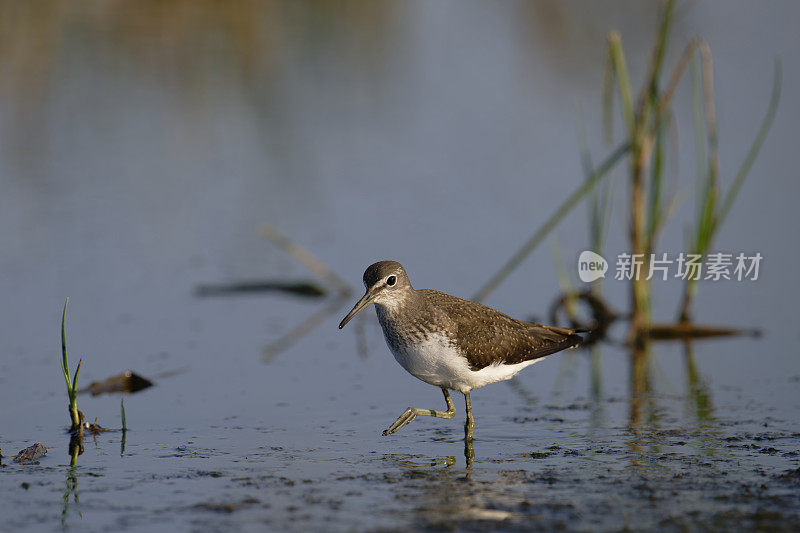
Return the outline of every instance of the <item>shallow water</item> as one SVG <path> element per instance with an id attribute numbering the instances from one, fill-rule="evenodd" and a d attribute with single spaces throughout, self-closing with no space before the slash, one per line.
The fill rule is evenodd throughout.
<path id="1" fill-rule="evenodd" d="M 466 469 L 460 422 L 422 419 L 392 437 L 379 437 L 379 430 L 391 420 L 408 395 L 381 394 L 376 383 L 320 401 L 264 407 L 261 417 L 250 413 L 181 428 L 152 428 L 135 422 L 147 409 L 147 397 L 128 399 L 129 430 L 122 453 L 120 433 L 108 433 L 88 440 L 75 468 L 67 466 L 66 438 L 60 430 L 37 430 L 30 432 L 54 447 L 38 466 L 6 464 L 2 477 L 10 527 L 78 525 L 92 529 L 177 526 L 181 529 L 208 527 L 319 529 L 452 528 L 555 529 L 681 528 L 700 524 L 721 529 L 748 527 L 790 529 L 797 525 L 800 478 L 796 408 L 781 410 L 751 399 L 741 403 L 738 391 L 728 391 L 703 422 L 694 417 L 684 395 L 652 395 L 647 421 L 633 428 L 629 423 L 629 401 L 609 395 L 600 401 L 564 394 L 550 401 L 538 400 L 522 379 L 517 389 L 501 385 L 474 394 L 478 425 L 474 466 Z M 774 384 L 797 392 L 797 378 Z M 436 390 L 416 396 L 419 402 L 434 402 Z M 260 395 L 245 394 L 241 401 L 264 403 Z M 94 402 L 83 402 L 84 409 L 91 412 Z"/>
<path id="2" fill-rule="evenodd" d="M 414 284 L 469 298 L 581 180 L 575 120 L 581 106 L 596 162 L 604 153 L 599 124 L 604 32 L 621 28 L 634 78 L 640 80 L 656 14 L 642 4 L 520 3 L 488 4 L 386 3 L 381 11 L 356 1 L 347 16 L 322 4 L 287 2 L 238 10 L 201 2 L 177 11 L 139 4 L 137 10 L 66 3 L 61 11 L 43 10 L 48 4 L 1 5 L 6 46 L 0 46 L 0 185 L 0 335 L 0 478 L 2 529 L 248 529 L 339 530 L 424 529 L 797 529 L 800 524 L 800 374 L 794 277 L 800 249 L 789 233 L 798 223 L 798 181 L 789 173 L 799 119 L 797 9 L 710 2 L 686 8 L 675 23 L 677 44 L 698 32 L 709 40 L 715 61 L 723 177 L 729 183 L 766 107 L 774 54 L 784 61 L 784 97 L 773 130 L 716 244 L 719 250 L 763 253 L 765 260 L 759 281 L 702 283 L 695 313 L 702 324 L 761 328 L 763 337 L 695 341 L 688 355 L 680 342 L 652 346 L 648 393 L 632 396 L 623 325 L 594 353 L 574 350 L 537 363 L 511 382 L 495 384 L 472 394 L 476 418 L 475 461 L 467 468 L 462 437 L 463 399 L 454 394 L 458 415 L 451 421 L 421 417 L 391 437 L 379 435 L 408 405 L 441 409 L 441 392 L 407 375 L 391 358 L 371 309 L 339 332 L 337 324 L 360 294 L 360 274 L 374 259 L 402 260 Z M 70 296 L 66 333 L 72 366 L 82 357 L 81 386 L 130 369 L 155 381 L 155 387 L 124 397 L 128 431 L 86 437 L 84 453 L 69 467 L 66 396 L 59 366 L 61 305 Z M 280 294 L 198 299 L 197 285 L 257 279 L 316 279 L 258 233 L 265 220 L 315 254 L 353 288 L 341 304 Z M 514 316 L 544 319 L 558 283 L 550 252 L 543 245 L 486 302 Z M 685 199 L 694 187 L 689 93 L 684 85 L 677 117 L 682 146 L 675 191 Z M 568 269 L 587 244 L 584 209 L 559 225 L 556 237 Z M 120 427 L 120 395 L 79 396 L 79 407 L 109 429 Z M 300 322 L 329 304 L 333 308 L 309 334 L 276 355 L 269 348 Z M 682 286 L 674 281 L 653 284 L 657 320 L 673 318 Z M 660 242 L 666 251 L 682 251 L 684 223 L 695 207 L 684 199 Z M 626 249 L 621 179 L 606 246 L 610 256 Z M 37 466 L 12 463 L 15 452 L 39 440 L 50 448 Z M 627 286 L 609 278 L 605 293 L 617 309 L 626 307 Z"/>

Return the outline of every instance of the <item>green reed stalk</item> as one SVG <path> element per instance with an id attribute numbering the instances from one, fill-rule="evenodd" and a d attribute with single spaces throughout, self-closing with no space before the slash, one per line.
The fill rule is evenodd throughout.
<path id="1" fill-rule="evenodd" d="M 71 431 L 78 431 L 81 426 L 81 420 L 80 413 L 77 407 L 77 382 L 82 359 L 80 359 L 72 379 L 70 379 L 69 365 L 67 355 L 65 328 L 66 312 L 69 299 L 68 297 L 65 302 L 62 314 L 61 332 L 62 348 L 62 359 L 61 364 L 69 399 L 69 410 L 72 424 Z"/>
<path id="2" fill-rule="evenodd" d="M 710 249 L 714 238 L 727 216 L 761 148 L 772 125 L 780 99 L 782 83 L 782 70 L 780 61 L 776 59 L 774 71 L 772 92 L 767 110 L 756 135 L 731 185 L 719 204 L 720 189 L 718 173 L 716 125 L 713 114 L 713 90 L 711 56 L 707 46 L 700 45 L 700 60 L 704 68 L 693 67 L 693 93 L 695 97 L 694 116 L 697 157 L 706 159 L 698 159 L 698 213 L 691 244 L 693 253 L 704 254 Z M 679 321 L 686 322 L 691 321 L 691 307 L 697 292 L 697 280 L 687 278 L 679 314 Z M 707 131 L 708 156 L 705 156 L 706 143 L 702 142 L 702 133 L 704 127 Z M 702 84 L 705 108 L 704 115 L 699 102 L 699 95 Z M 702 69 L 702 76 L 697 72 Z"/>

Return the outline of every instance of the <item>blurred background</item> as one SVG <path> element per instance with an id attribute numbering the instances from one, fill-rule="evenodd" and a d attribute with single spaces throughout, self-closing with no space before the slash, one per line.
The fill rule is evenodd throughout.
<path id="1" fill-rule="evenodd" d="M 383 427 L 413 400 L 439 405 L 439 392 L 407 375 L 390 357 L 371 311 L 362 321 L 366 354 L 358 356 L 356 328 L 338 331 L 335 326 L 360 294 L 363 269 L 379 259 L 403 262 L 414 284 L 469 298 L 584 180 L 579 147 L 583 129 L 595 163 L 612 151 L 602 138 L 602 84 L 608 31 L 621 31 L 634 87 L 641 86 L 657 25 L 659 3 L 631 1 L 400 2 L 396 1 L 59 1 L 0 2 L 0 394 L 3 449 L 39 439 L 67 422 L 63 382 L 58 368 L 60 312 L 69 295 L 68 340 L 73 364 L 83 355 L 82 385 L 131 368 L 144 375 L 181 371 L 127 402 L 129 425 L 142 429 L 184 427 L 200 435 L 209 422 L 234 417 L 243 427 L 270 426 L 299 441 L 341 424 L 371 446 Z M 797 145 L 800 4 L 719 0 L 678 3 L 666 66 L 670 71 L 691 36 L 702 35 L 713 51 L 722 184 L 729 184 L 751 143 L 768 104 L 775 56 L 783 62 L 783 97 L 772 129 L 713 250 L 763 254 L 759 281 L 702 282 L 694 313 L 698 323 L 763 329 L 763 338 L 717 341 L 701 345 L 696 368 L 717 404 L 758 404 L 774 415 L 798 412 L 798 332 L 796 314 L 800 183 L 792 159 Z M 353 288 L 351 295 L 309 334 L 264 363 L 264 349 L 327 303 L 278 293 L 198 299 L 197 285 L 259 279 L 321 281 L 260 233 L 265 222 L 313 254 Z M 694 217 L 695 160 L 689 83 L 681 83 L 675 96 L 677 150 L 671 154 L 669 186 L 676 208 L 658 247 L 673 254 L 685 250 L 686 221 Z M 515 317 L 547 319 L 547 308 L 561 290 L 550 245 L 538 248 L 485 302 Z M 539 398 L 586 396 L 590 387 L 587 359 L 576 353 L 536 365 L 520 381 Z M 567 273 L 577 280 L 576 256 L 589 247 L 587 209 L 580 205 L 554 232 Z M 609 260 L 627 249 L 627 168 L 617 171 L 606 246 Z M 661 389 L 681 396 L 685 377 L 680 347 L 666 347 L 657 353 Z M 605 397 L 627 397 L 628 360 L 611 348 L 601 364 Z M 653 284 L 655 320 L 675 319 L 683 285 L 672 281 Z M 117 426 L 118 402 L 83 399 L 86 415 Z M 629 301 L 629 286 L 609 278 L 604 285 L 609 302 L 622 310 Z M 505 408 L 515 410 L 515 394 L 502 384 L 494 386 Z M 478 422 L 501 415 L 475 396 Z M 487 435 L 505 431 L 499 419 Z"/>

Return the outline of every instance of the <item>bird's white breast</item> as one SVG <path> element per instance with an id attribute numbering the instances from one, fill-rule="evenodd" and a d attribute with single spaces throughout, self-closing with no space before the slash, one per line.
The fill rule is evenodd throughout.
<path id="1" fill-rule="evenodd" d="M 397 362 L 407 371 L 422 381 L 437 386 L 464 392 L 495 382 L 508 379 L 524 368 L 534 363 L 535 359 L 512 365 L 500 364 L 493 364 L 479 370 L 471 370 L 465 356 L 461 354 L 447 336 L 438 332 L 432 332 L 417 342 L 395 346 L 387 342 Z"/>

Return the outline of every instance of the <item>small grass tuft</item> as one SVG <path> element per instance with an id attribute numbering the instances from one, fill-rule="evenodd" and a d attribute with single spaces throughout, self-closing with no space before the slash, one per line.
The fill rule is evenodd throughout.
<path id="1" fill-rule="evenodd" d="M 69 298 L 67 298 L 64 305 L 62 316 L 61 330 L 62 346 L 62 358 L 61 365 L 66 384 L 69 400 L 69 410 L 72 424 L 71 431 L 76 432 L 80 430 L 82 422 L 80 412 L 77 407 L 77 381 L 82 361 L 81 357 L 72 379 L 70 377 L 69 364 L 67 354 L 65 330 L 66 312 Z"/>

